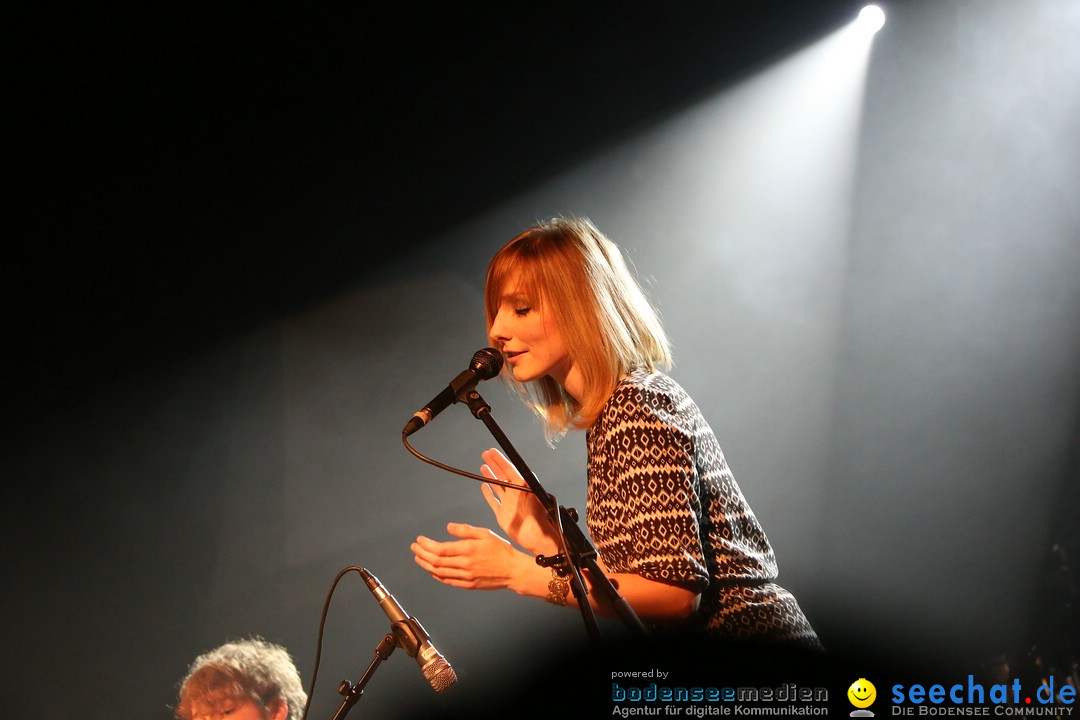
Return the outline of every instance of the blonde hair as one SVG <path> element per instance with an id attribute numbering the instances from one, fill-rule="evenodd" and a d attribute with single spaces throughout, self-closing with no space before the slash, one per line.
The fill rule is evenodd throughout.
<path id="1" fill-rule="evenodd" d="M 227 700 L 239 701 L 250 700 L 260 707 L 264 717 L 281 701 L 287 705 L 289 720 L 300 720 L 307 700 L 298 672 L 288 651 L 283 647 L 257 637 L 228 642 L 195 658 L 181 684 L 175 715 L 178 720 L 190 720 L 197 705 L 216 706 Z"/>
<path id="2" fill-rule="evenodd" d="M 669 369 L 672 363 L 670 346 L 657 313 L 629 269 L 621 250 L 586 218 L 555 218 L 531 227 L 506 243 L 490 261 L 485 282 L 485 311 L 489 337 L 506 284 L 512 276 L 522 284 L 519 289 L 539 301 L 556 322 L 566 342 L 572 362 L 580 369 L 585 385 L 584 396 L 574 401 L 558 383 L 546 376 L 526 385 L 516 382 L 508 371 L 506 377 L 545 422 L 549 442 L 565 433 L 569 427 L 588 428 L 596 420 L 620 377 L 632 368 Z"/>

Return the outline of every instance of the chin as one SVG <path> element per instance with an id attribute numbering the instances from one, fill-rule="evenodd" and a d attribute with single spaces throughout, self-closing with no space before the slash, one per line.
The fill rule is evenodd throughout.
<path id="1" fill-rule="evenodd" d="M 534 373 L 530 373 L 525 370 L 514 368 L 512 372 L 514 379 L 520 383 L 524 383 L 536 380 L 540 377 Z"/>

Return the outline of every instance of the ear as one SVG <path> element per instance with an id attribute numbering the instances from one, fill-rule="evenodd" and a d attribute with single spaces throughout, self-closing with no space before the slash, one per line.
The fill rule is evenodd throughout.
<path id="1" fill-rule="evenodd" d="M 289 716 L 289 709 L 285 699 L 278 699 L 275 705 L 268 716 L 268 720 L 286 720 Z"/>

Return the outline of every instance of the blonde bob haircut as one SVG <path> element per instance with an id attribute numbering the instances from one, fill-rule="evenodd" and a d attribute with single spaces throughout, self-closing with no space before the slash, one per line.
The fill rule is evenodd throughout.
<path id="1" fill-rule="evenodd" d="M 584 379 L 585 395 L 575 401 L 558 383 L 546 376 L 526 384 L 517 383 L 507 368 L 504 375 L 544 421 L 549 442 L 563 435 L 570 427 L 587 428 L 595 422 L 620 377 L 633 368 L 670 369 L 672 362 L 671 349 L 658 315 L 628 267 L 621 250 L 586 218 L 558 218 L 539 223 L 513 238 L 496 253 L 488 267 L 485 286 L 485 310 L 489 337 L 503 295 L 516 290 L 553 317 L 563 336 L 573 363 L 578 367 Z M 506 286 L 513 280 L 519 284 L 514 289 Z"/>

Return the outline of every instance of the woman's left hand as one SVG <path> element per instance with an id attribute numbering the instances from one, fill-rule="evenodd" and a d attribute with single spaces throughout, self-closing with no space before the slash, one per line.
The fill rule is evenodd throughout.
<path id="1" fill-rule="evenodd" d="M 534 555 L 553 555 L 559 552 L 559 545 L 552 525 L 545 508 L 528 487 L 521 475 L 511 462 L 497 449 L 492 448 L 481 454 L 485 464 L 481 468 L 483 475 L 522 488 L 521 490 L 490 483 L 482 486 L 482 492 L 500 527 L 517 544 Z"/>

